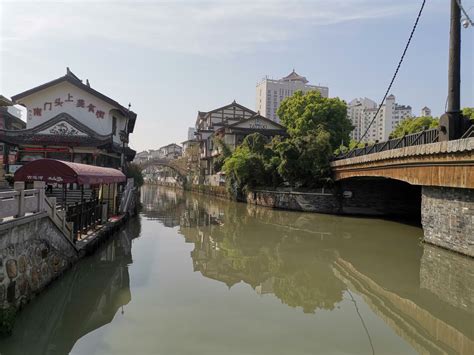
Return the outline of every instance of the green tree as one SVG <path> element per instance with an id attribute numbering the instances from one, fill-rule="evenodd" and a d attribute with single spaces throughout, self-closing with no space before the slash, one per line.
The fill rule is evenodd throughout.
<path id="1" fill-rule="evenodd" d="M 283 141 L 276 145 L 276 150 L 279 154 L 280 162 L 277 169 L 280 176 L 292 186 L 315 187 L 329 183 L 330 169 L 329 162 L 333 151 L 330 142 L 330 134 L 321 126 L 314 130 L 308 131 L 305 135 L 292 138 Z"/>
<path id="2" fill-rule="evenodd" d="M 226 174 L 226 179 L 229 192 L 234 195 L 244 192 L 248 188 L 252 188 L 258 186 L 276 186 L 282 182 L 281 177 L 278 175 L 277 168 L 280 162 L 273 149 L 272 143 L 267 143 L 268 139 L 259 133 L 254 133 L 245 137 L 242 143 L 225 161 L 223 168 Z"/>
<path id="3" fill-rule="evenodd" d="M 365 144 L 364 142 L 359 142 L 353 139 L 351 139 L 348 146 L 342 144 L 335 150 L 334 154 L 337 155 L 342 154 L 340 153 L 345 153 L 354 149 L 358 148 L 362 148 L 366 145 Z"/>
<path id="4" fill-rule="evenodd" d="M 408 118 L 402 121 L 395 127 L 394 131 L 390 134 L 390 138 L 399 138 L 405 135 L 420 132 L 425 129 L 436 128 L 439 124 L 439 119 L 427 116 L 425 117 Z"/>
<path id="5" fill-rule="evenodd" d="M 474 123 L 474 107 L 466 107 L 462 109 L 462 111 L 463 115 L 468 118 Z"/>
<path id="6" fill-rule="evenodd" d="M 220 152 L 219 156 L 214 159 L 213 162 L 214 167 L 214 171 L 217 172 L 221 171 L 222 168 L 224 164 L 225 159 L 226 159 L 232 155 L 232 152 L 230 148 L 222 139 L 218 137 L 214 137 L 213 142 L 217 147 L 219 152 Z"/>
<path id="7" fill-rule="evenodd" d="M 347 116 L 347 107 L 346 103 L 338 98 L 324 98 L 318 91 L 311 91 L 305 94 L 299 90 L 292 96 L 282 101 L 277 112 L 283 125 L 287 128 L 290 137 L 301 137 L 306 135 L 311 131 L 322 128 L 330 133 L 330 143 L 334 151 L 343 142 L 349 142 L 349 135 L 353 128 L 351 123 Z"/>

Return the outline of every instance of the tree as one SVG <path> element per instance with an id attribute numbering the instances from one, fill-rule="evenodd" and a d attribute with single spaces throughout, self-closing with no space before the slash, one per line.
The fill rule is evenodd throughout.
<path id="1" fill-rule="evenodd" d="M 466 107 L 462 109 L 462 113 L 465 117 L 469 118 L 474 124 L 474 107 Z"/>
<path id="2" fill-rule="evenodd" d="M 351 138 L 348 146 L 342 144 L 336 149 L 334 153 L 336 156 L 342 153 L 345 153 L 354 149 L 358 148 L 362 148 L 366 145 L 365 144 L 364 142 L 359 142 Z"/>
<path id="3" fill-rule="evenodd" d="M 229 192 L 235 196 L 243 192 L 248 188 L 252 188 L 258 186 L 276 186 L 282 182 L 281 177 L 278 175 L 277 168 L 280 162 L 272 148 L 272 144 L 267 144 L 267 138 L 259 133 L 254 133 L 245 137 L 241 145 L 225 160 L 223 168 L 226 174 L 226 181 Z"/>
<path id="4" fill-rule="evenodd" d="M 213 140 L 214 145 L 216 145 L 220 154 L 213 160 L 213 163 L 214 171 L 217 172 L 221 171 L 222 168 L 225 160 L 226 159 L 233 154 L 230 148 L 222 139 L 218 137 L 214 137 Z"/>
<path id="5" fill-rule="evenodd" d="M 311 91 L 305 94 L 299 90 L 292 96 L 282 101 L 277 112 L 282 124 L 287 128 L 290 137 L 301 137 L 306 135 L 311 131 L 322 128 L 330 134 L 330 143 L 333 150 L 340 146 L 341 142 L 348 142 L 350 133 L 353 127 L 350 121 L 347 117 L 347 108 L 346 103 L 338 98 L 324 98 L 318 91 Z"/>
<path id="6" fill-rule="evenodd" d="M 439 123 L 439 119 L 427 116 L 425 117 L 409 118 L 402 121 L 398 124 L 390 135 L 390 138 L 400 138 L 405 135 L 420 132 L 426 129 L 434 128 L 438 127 Z"/>
<path id="7" fill-rule="evenodd" d="M 280 176 L 292 186 L 315 187 L 329 183 L 330 169 L 329 163 L 333 150 L 330 143 L 330 133 L 320 126 L 313 130 L 306 132 L 306 135 L 292 138 L 283 141 L 276 145 L 275 149 L 279 154 L 280 162 L 277 169 Z"/>

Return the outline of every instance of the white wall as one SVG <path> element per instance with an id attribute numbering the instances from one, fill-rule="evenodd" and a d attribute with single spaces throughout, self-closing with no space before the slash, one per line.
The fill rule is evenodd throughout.
<path id="1" fill-rule="evenodd" d="M 27 128 L 32 128 L 47 121 L 59 114 L 64 112 L 69 114 L 80 122 L 99 134 L 107 135 L 112 133 L 112 116 L 117 117 L 117 131 L 113 141 L 120 142 L 119 136 L 119 132 L 125 128 L 126 120 L 124 116 L 116 111 L 111 112 L 115 107 L 85 91 L 67 82 L 63 82 L 35 93 L 17 101 L 27 107 Z M 83 100 L 85 107 L 78 107 L 78 100 Z M 62 102 L 62 106 L 54 101 L 58 100 Z M 93 105 L 92 111 L 89 110 L 88 105 Z M 97 112 L 104 112 L 102 118 Z M 39 111 L 34 109 L 41 109 L 41 115 L 38 115 Z"/>

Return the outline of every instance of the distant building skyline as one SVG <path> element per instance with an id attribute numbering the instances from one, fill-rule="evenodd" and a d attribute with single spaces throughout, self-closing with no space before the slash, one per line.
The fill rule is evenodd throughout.
<path id="1" fill-rule="evenodd" d="M 164 145 L 169 142 L 183 142 L 198 109 L 209 110 L 234 99 L 252 110 L 256 109 L 256 82 L 265 74 L 282 77 L 294 68 L 312 83 L 330 87 L 330 97 L 338 97 L 347 101 L 355 97 L 368 97 L 379 103 L 385 91 L 406 42 L 420 3 L 411 0 L 387 1 L 306 1 L 286 2 L 265 0 L 243 4 L 231 1 L 209 1 L 205 7 L 200 1 L 124 1 L 119 2 L 103 1 L 72 1 L 48 2 L 3 1 L 1 22 L 2 40 L 0 63 L 0 94 L 9 97 L 61 75 L 67 65 L 80 77 L 91 78 L 92 86 L 127 106 L 129 102 L 140 117 L 130 143 L 132 148 L 139 151 Z M 393 88 L 399 102 L 410 104 L 417 115 L 426 104 L 437 118 L 444 112 L 447 92 L 449 33 L 449 1 L 430 1 L 426 7 Z M 462 28 L 461 59 L 461 107 L 474 107 L 474 30 Z M 34 20 L 35 27 L 25 26 Z"/>
<path id="2" fill-rule="evenodd" d="M 426 106 L 422 108 L 421 113 L 421 117 L 430 117 L 432 116 L 431 109 L 428 107 Z"/>
<path id="3" fill-rule="evenodd" d="M 408 105 L 401 105 L 396 102 L 396 97 L 392 94 L 387 97 L 378 114 L 377 115 L 378 104 L 374 101 L 368 98 L 358 98 L 354 99 L 348 103 L 347 116 L 355 128 L 351 133 L 351 138 L 357 141 L 361 140 L 365 142 L 385 141 L 389 139 L 389 135 L 400 122 L 407 118 L 412 117 L 412 108 Z"/>

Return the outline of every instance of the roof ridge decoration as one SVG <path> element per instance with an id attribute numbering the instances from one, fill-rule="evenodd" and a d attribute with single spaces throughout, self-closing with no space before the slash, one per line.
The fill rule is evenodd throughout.
<path id="1" fill-rule="evenodd" d="M 101 135 L 79 121 L 67 113 L 63 112 L 48 120 L 32 128 L 20 130 L 0 130 L 3 135 L 14 137 L 14 136 L 37 135 L 58 135 L 79 136 L 81 132 L 86 136 L 103 141 L 112 139 L 112 134 L 108 135 Z M 63 123 L 68 123 L 65 126 L 59 126 Z M 62 127 L 68 131 L 61 130 Z M 71 131 L 73 128 L 75 132 Z"/>
<path id="2" fill-rule="evenodd" d="M 279 80 L 282 81 L 290 81 L 288 82 L 295 81 L 299 81 L 305 83 L 303 84 L 307 84 L 309 82 L 306 78 L 306 77 L 300 75 L 295 72 L 295 69 L 293 69 L 293 71 L 291 73 L 284 77 Z"/>

